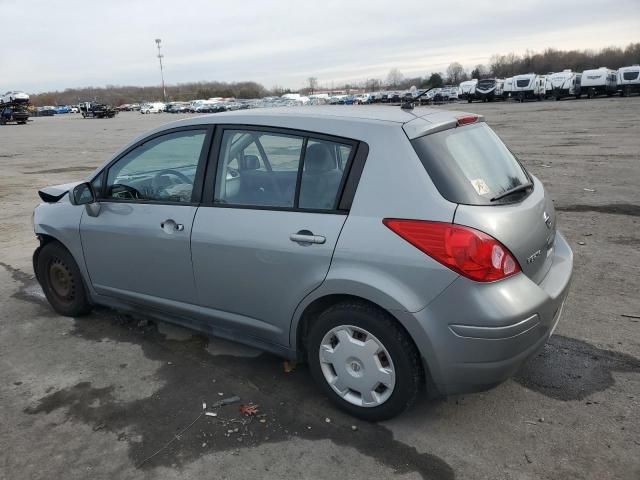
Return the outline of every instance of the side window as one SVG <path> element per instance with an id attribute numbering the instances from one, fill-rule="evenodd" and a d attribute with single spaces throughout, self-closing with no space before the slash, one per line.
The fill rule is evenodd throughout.
<path id="1" fill-rule="evenodd" d="M 304 139 L 298 136 L 246 130 L 226 130 L 223 135 L 217 170 L 214 202 L 223 204 L 286 207 L 294 207 L 297 176 Z"/>
<path id="2" fill-rule="evenodd" d="M 214 202 L 218 204 L 295 208 L 319 210 L 335 210 L 340 187 L 352 153 L 353 145 L 336 142 L 285 134 L 247 130 L 226 130 L 223 134 L 217 168 Z M 298 178 L 301 182 L 297 190 Z"/>
<path id="3" fill-rule="evenodd" d="M 304 167 L 301 181 L 299 203 L 300 208 L 312 209 L 331 210 L 335 209 L 339 190 L 347 162 L 350 157 L 352 146 L 334 142 L 309 139 L 304 158 Z"/>
<path id="4" fill-rule="evenodd" d="M 178 202 L 183 203 L 191 202 L 193 186 L 197 167 L 206 135 L 206 130 L 188 130 L 168 134 L 155 138 L 139 146 L 120 159 L 108 169 L 106 199 Z"/>

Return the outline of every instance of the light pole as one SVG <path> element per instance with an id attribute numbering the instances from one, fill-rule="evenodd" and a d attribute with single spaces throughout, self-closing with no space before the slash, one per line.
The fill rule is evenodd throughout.
<path id="1" fill-rule="evenodd" d="M 164 80 L 162 58 L 165 56 L 161 54 L 161 40 L 162 39 L 158 38 L 154 40 L 157 46 L 158 52 L 157 58 L 158 57 L 159 59 L 160 67 L 162 83 L 163 95 L 163 101 L 166 102 L 166 92 Z"/>

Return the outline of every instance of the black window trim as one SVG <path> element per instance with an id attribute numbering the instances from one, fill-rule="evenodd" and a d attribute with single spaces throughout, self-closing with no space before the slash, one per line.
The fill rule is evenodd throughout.
<path id="1" fill-rule="evenodd" d="M 369 150 L 368 146 L 365 142 L 345 137 L 305 130 L 252 124 L 228 124 L 216 124 L 205 177 L 201 206 L 213 208 L 225 208 L 280 211 L 347 215 L 351 207 Z M 230 130 L 240 130 L 255 131 L 301 137 L 304 141 L 299 165 L 294 202 L 294 207 L 284 207 L 260 205 L 223 204 L 214 202 L 215 187 L 222 140 L 224 132 Z M 344 172 L 336 197 L 336 202 L 333 209 L 314 209 L 297 207 L 298 201 L 304 157 L 308 140 L 315 140 L 326 141 L 351 146 L 351 152 L 347 160 L 348 170 Z"/>
<path id="2" fill-rule="evenodd" d="M 93 182 L 97 177 L 102 176 L 101 182 L 100 191 L 96 193 L 97 201 L 103 203 L 128 203 L 150 205 L 200 206 L 203 195 L 204 181 L 206 174 L 206 170 L 209 164 L 208 159 L 211 152 L 213 136 L 215 127 L 215 124 L 198 124 L 166 129 L 147 136 L 132 145 L 117 156 L 112 160 L 94 176 L 93 176 L 89 182 Z M 106 198 L 106 194 L 109 169 L 116 163 L 137 148 L 157 138 L 174 133 L 192 130 L 198 130 L 205 131 L 205 137 L 196 169 L 196 173 L 194 180 L 191 202 L 181 202 L 161 200 L 117 199 L 113 198 Z"/>

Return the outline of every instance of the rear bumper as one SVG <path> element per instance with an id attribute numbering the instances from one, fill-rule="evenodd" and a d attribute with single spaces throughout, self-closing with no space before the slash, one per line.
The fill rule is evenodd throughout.
<path id="1" fill-rule="evenodd" d="M 485 284 L 460 277 L 426 308 L 410 315 L 413 324 L 419 324 L 421 328 L 411 332 L 422 354 L 434 384 L 438 391 L 445 395 L 485 390 L 509 378 L 527 358 L 535 354 L 547 341 L 558 323 L 571 281 L 573 264 L 573 254 L 564 237 L 558 233 L 555 242 L 553 264 L 545 278 L 538 285 L 522 273 L 501 281 Z"/>

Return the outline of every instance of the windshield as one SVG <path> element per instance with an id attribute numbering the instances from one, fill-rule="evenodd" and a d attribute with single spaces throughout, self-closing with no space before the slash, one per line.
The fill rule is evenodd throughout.
<path id="1" fill-rule="evenodd" d="M 412 141 L 415 150 L 430 176 L 443 197 L 452 202 L 471 205 L 492 205 L 519 201 L 529 194 L 527 190 L 508 196 L 494 203 L 491 199 L 518 186 L 530 183 L 530 178 L 522 166 L 491 128 L 483 122 L 476 124 L 459 127 L 417 138 Z"/>
<path id="2" fill-rule="evenodd" d="M 629 71 L 623 73 L 623 78 L 628 81 L 635 80 L 638 78 L 640 72 L 638 71 Z"/>

